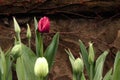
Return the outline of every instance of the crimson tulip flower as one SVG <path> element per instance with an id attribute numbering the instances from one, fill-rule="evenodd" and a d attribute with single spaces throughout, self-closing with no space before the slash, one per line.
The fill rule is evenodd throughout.
<path id="1" fill-rule="evenodd" d="M 48 33 L 50 29 L 50 22 L 48 17 L 45 16 L 39 20 L 38 27 L 38 31 L 41 33 Z"/>

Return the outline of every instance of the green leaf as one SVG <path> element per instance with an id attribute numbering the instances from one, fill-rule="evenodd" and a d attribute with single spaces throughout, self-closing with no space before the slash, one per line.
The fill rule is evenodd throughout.
<path id="1" fill-rule="evenodd" d="M 70 50 L 69 48 L 68 51 L 65 49 L 66 53 L 69 55 L 69 59 L 72 66 L 72 70 L 73 68 L 75 59 L 71 51 Z M 73 69 L 73 71 L 74 71 L 74 70 Z"/>
<path id="2" fill-rule="evenodd" d="M 37 31 L 38 27 L 38 23 L 36 17 L 34 17 L 34 21 L 35 31 L 35 37 L 36 49 L 36 53 L 38 57 L 39 55 L 40 51 L 39 53 L 40 49 L 39 51 L 40 46 L 39 42 L 40 40 L 39 36 L 39 32 Z"/>
<path id="3" fill-rule="evenodd" d="M 12 73 L 11 69 L 12 61 L 11 61 L 9 53 L 10 53 L 10 49 L 6 52 L 4 53 L 0 48 L 0 80 L 4 80 L 2 79 L 8 80 L 12 80 Z"/>
<path id="4" fill-rule="evenodd" d="M 31 49 L 27 47 L 23 44 L 22 45 L 22 52 L 21 50 L 22 54 L 21 57 L 20 57 L 17 59 L 16 68 L 18 80 L 36 80 L 39 79 L 35 76 L 34 71 L 34 65 L 37 58 Z"/>
<path id="5" fill-rule="evenodd" d="M 102 79 L 103 69 L 105 59 L 108 53 L 108 51 L 104 51 L 104 53 L 100 55 L 96 61 L 95 68 L 95 73 L 94 80 L 101 80 Z"/>
<path id="6" fill-rule="evenodd" d="M 111 80 L 112 74 L 112 67 L 106 74 L 103 79 L 104 80 Z"/>
<path id="7" fill-rule="evenodd" d="M 119 76 L 120 72 L 120 51 L 118 51 L 115 59 L 114 65 L 113 78 L 112 80 L 119 80 L 120 78 L 120 74 Z"/>
<path id="8" fill-rule="evenodd" d="M 120 59 L 120 51 L 118 51 L 116 55 L 115 61 L 114 64 L 114 71 L 117 65 L 117 63 Z"/>
<path id="9" fill-rule="evenodd" d="M 81 80 L 86 80 L 84 73 L 82 73 Z"/>
<path id="10" fill-rule="evenodd" d="M 44 55 L 47 60 L 49 65 L 49 69 L 50 69 L 54 61 L 55 54 L 57 50 L 59 42 L 59 33 L 56 33 L 53 38 L 52 41 L 45 51 Z"/>
<path id="11" fill-rule="evenodd" d="M 34 23 L 35 29 L 35 33 L 36 45 L 36 53 L 38 57 L 42 57 L 43 55 L 43 34 L 42 34 L 39 32 L 38 32 L 37 28 L 38 30 L 38 23 L 36 17 L 34 17 Z"/>
<path id="12" fill-rule="evenodd" d="M 2 77 L 1 79 L 2 75 L 1 70 L 0 68 L 0 80 L 2 80 Z M 0 64 L 1 66 L 1 62 Z M 0 60 L 1 60 L 1 59 L 0 58 Z"/>
<path id="13" fill-rule="evenodd" d="M 25 70 L 22 58 L 21 57 L 17 59 L 16 67 L 16 71 L 18 80 L 25 80 Z"/>
<path id="14" fill-rule="evenodd" d="M 98 58 L 96 61 L 95 66 L 95 71 L 96 71 L 98 66 L 100 62 L 103 62 L 104 64 L 105 59 L 108 54 L 108 51 L 104 51 Z"/>
<path id="15" fill-rule="evenodd" d="M 90 75 L 90 65 L 88 61 L 88 53 L 85 46 L 81 40 L 79 40 L 81 53 L 82 55 L 83 60 L 87 71 L 88 75 Z"/>
<path id="16" fill-rule="evenodd" d="M 10 55 L 11 49 L 10 47 L 5 53 L 6 63 L 7 70 L 6 68 L 7 72 L 7 76 L 6 79 L 9 80 L 13 80 L 12 77 L 12 68 L 13 60 L 11 58 L 11 53 Z"/>
<path id="17" fill-rule="evenodd" d="M 0 63 L 1 67 L 0 65 L 1 73 L 1 78 L 2 80 L 6 80 L 7 72 L 6 68 L 7 70 L 6 63 L 5 54 L 3 52 L 1 48 L 0 49 L 0 59 L 1 57 Z"/>
<path id="18" fill-rule="evenodd" d="M 75 59 L 71 51 L 69 50 L 71 49 L 66 50 L 65 48 L 66 53 L 70 56 L 68 57 L 71 57 L 71 59 L 75 60 Z"/>
<path id="19" fill-rule="evenodd" d="M 102 71 L 103 67 L 103 62 L 100 62 L 98 65 L 97 69 L 96 70 L 95 75 L 93 80 L 102 80 L 102 75 L 100 74 L 104 71 Z"/>

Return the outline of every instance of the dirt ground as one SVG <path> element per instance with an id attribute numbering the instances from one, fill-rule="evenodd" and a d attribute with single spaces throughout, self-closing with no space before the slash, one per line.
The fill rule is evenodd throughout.
<path id="1" fill-rule="evenodd" d="M 49 44 L 54 33 L 59 32 L 60 32 L 60 41 L 58 50 L 56 55 L 55 62 L 55 63 L 52 70 L 50 72 L 50 80 L 72 80 L 72 72 L 70 63 L 68 57 L 68 55 L 66 54 L 64 49 L 70 48 L 73 53 L 73 54 L 75 57 L 79 57 L 79 54 L 78 54 L 80 50 L 79 48 L 79 44 L 78 40 L 80 39 L 81 40 L 85 43 L 87 49 L 88 43 L 90 41 L 94 42 L 94 46 L 96 54 L 96 57 L 98 57 L 103 51 L 108 49 L 110 50 L 109 54 L 105 63 L 104 69 L 104 73 L 111 67 L 112 67 L 114 60 L 116 52 L 120 49 L 120 18 L 111 18 L 113 17 L 103 19 L 99 18 L 90 19 L 84 18 L 74 18 L 67 16 L 59 16 L 61 17 L 53 16 L 49 16 L 51 21 L 51 28 L 50 33 L 46 34 L 44 35 L 46 35 L 44 43 L 45 48 L 48 44 Z M 14 38 L 14 31 L 12 17 L 3 17 L 1 18 L 0 19 L 0 45 L 2 48 L 2 49 L 6 50 L 10 47 L 13 46 Z M 16 18 L 21 27 L 22 30 L 21 35 L 23 43 L 27 44 L 27 40 L 25 36 L 26 34 L 26 23 L 29 23 L 31 27 L 32 31 L 32 35 L 33 35 L 31 44 L 32 44 L 33 51 L 35 47 L 34 32 L 34 27 L 33 16 L 21 17 L 19 16 Z M 39 19 L 42 16 L 37 16 L 38 21 Z"/>

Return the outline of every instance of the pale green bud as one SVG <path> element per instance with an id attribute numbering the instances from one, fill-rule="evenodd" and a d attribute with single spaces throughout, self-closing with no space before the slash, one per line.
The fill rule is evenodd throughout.
<path id="1" fill-rule="evenodd" d="M 21 30 L 15 18 L 16 17 L 13 17 L 14 25 L 14 29 L 16 33 L 20 33 L 21 31 Z"/>
<path id="2" fill-rule="evenodd" d="M 74 72 L 78 74 L 82 72 L 83 72 L 84 67 L 83 60 L 79 58 L 75 59 L 73 67 Z"/>
<path id="3" fill-rule="evenodd" d="M 20 55 L 21 57 L 21 47 L 22 49 L 21 44 L 17 44 L 12 48 L 11 53 L 15 59 L 19 57 Z"/>
<path id="4" fill-rule="evenodd" d="M 49 68 L 48 70 L 48 64 L 47 60 L 43 57 L 39 57 L 39 59 L 38 57 L 35 63 L 34 70 L 35 75 L 38 77 L 43 77 L 47 76 L 47 75 L 49 71 L 48 72 Z"/>
<path id="5" fill-rule="evenodd" d="M 27 24 L 27 35 L 26 33 L 27 38 L 31 38 L 31 32 L 29 24 Z"/>
<path id="6" fill-rule="evenodd" d="M 94 57 L 95 55 L 93 47 L 93 43 L 90 42 L 89 45 L 89 51 L 88 62 L 91 64 L 95 63 L 94 62 Z"/>

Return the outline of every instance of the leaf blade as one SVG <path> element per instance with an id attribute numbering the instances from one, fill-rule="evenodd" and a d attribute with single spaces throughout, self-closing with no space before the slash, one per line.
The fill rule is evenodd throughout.
<path id="1" fill-rule="evenodd" d="M 90 65 L 88 61 L 88 53 L 85 46 L 81 40 L 79 40 L 81 53 L 82 55 L 83 60 L 87 71 L 88 75 L 90 75 Z"/>
<path id="2" fill-rule="evenodd" d="M 53 62 L 55 55 L 56 52 L 58 47 L 59 41 L 59 33 L 56 33 L 53 38 L 52 41 L 45 51 L 44 56 L 47 60 L 49 65 L 49 69 L 50 69 L 53 63 Z"/>

